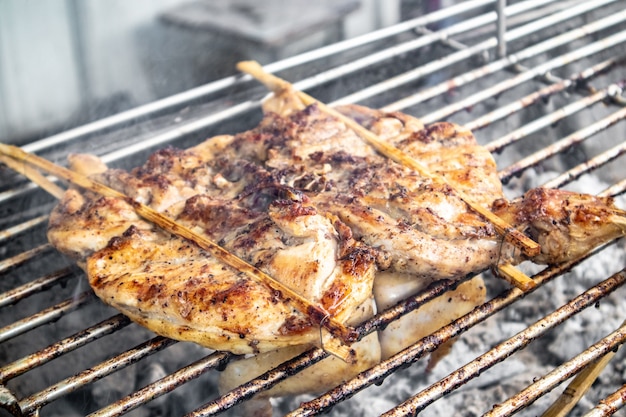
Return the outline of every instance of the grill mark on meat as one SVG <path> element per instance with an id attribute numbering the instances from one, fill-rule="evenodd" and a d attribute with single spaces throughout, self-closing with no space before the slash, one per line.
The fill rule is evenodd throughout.
<path id="1" fill-rule="evenodd" d="M 321 300 L 321 304 L 323 308 L 331 314 L 335 315 L 334 314 L 336 310 L 350 294 L 350 285 L 344 282 L 339 281 L 335 281 L 325 292 Z"/>
<path id="2" fill-rule="evenodd" d="M 310 154 L 309 153 L 309 158 L 314 161 L 314 162 L 319 163 L 323 160 L 324 156 L 324 152 L 322 151 L 317 151 Z"/>
<path id="3" fill-rule="evenodd" d="M 202 225 L 206 233 L 214 239 L 218 240 L 227 232 L 235 228 L 241 227 L 260 217 L 260 213 L 223 200 L 216 200 L 206 195 L 197 195 L 187 200 L 184 208 L 180 215 L 180 219 L 190 222 L 192 224 Z"/>
<path id="4" fill-rule="evenodd" d="M 460 130 L 457 125 L 446 122 L 439 122 L 424 127 L 424 129 L 414 132 L 407 138 L 398 143 L 399 148 L 403 148 L 415 142 L 419 142 L 422 144 L 435 144 L 445 148 L 453 148 L 469 144 L 473 145 L 475 142 L 473 135 L 468 131 L 464 129 Z"/>
<path id="5" fill-rule="evenodd" d="M 241 300 L 245 300 L 246 296 L 248 292 L 249 288 L 247 281 L 240 280 L 233 285 L 212 295 L 209 301 L 212 304 L 219 304 L 228 305 L 232 306 L 237 304 Z M 240 306 L 245 308 L 249 303 L 244 303 L 246 304 Z"/>
<path id="6" fill-rule="evenodd" d="M 142 285 L 142 288 L 139 293 L 138 297 L 138 301 L 147 300 L 152 300 L 157 299 L 163 297 L 162 292 L 164 288 L 164 284 L 154 283 L 149 284 L 151 285 Z M 159 280 L 163 278 L 162 276 L 155 276 L 155 280 Z"/>
<path id="7" fill-rule="evenodd" d="M 144 176 L 142 182 L 144 186 L 149 188 L 158 190 L 165 191 L 173 184 L 166 176 L 159 174 L 152 174 L 154 175 Z"/>
<path id="8" fill-rule="evenodd" d="M 343 164 L 345 163 L 354 165 L 360 163 L 366 162 L 366 159 L 362 157 L 360 158 L 350 154 L 344 151 L 339 151 L 331 154 L 327 159 L 327 161 L 337 164 Z"/>
<path id="9" fill-rule="evenodd" d="M 282 211 L 283 217 L 284 215 L 287 220 L 292 221 L 297 217 L 302 216 L 309 216 L 316 215 L 317 211 L 315 207 L 309 206 L 305 206 L 290 200 L 275 200 L 272 205 L 277 208 L 286 209 Z"/>
<path id="10" fill-rule="evenodd" d="M 244 181 L 248 187 L 253 187 L 258 183 L 262 183 L 270 180 L 270 175 L 267 171 L 250 161 L 240 159 L 233 161 L 226 158 L 220 158 L 215 165 L 219 172 L 229 181 L 234 182 Z M 253 178 L 255 181 L 251 181 Z"/>
<path id="11" fill-rule="evenodd" d="M 299 316 L 293 315 L 288 317 L 278 330 L 278 333 L 285 336 L 290 335 L 301 334 L 310 331 L 313 325 L 309 319 L 304 316 Z"/>
<path id="12" fill-rule="evenodd" d="M 361 246 L 354 248 L 340 258 L 343 262 L 343 269 L 345 274 L 352 276 L 361 276 L 365 275 L 366 271 L 369 267 L 370 264 L 376 260 L 375 251 L 368 247 Z"/>
<path id="13" fill-rule="evenodd" d="M 163 173 L 171 171 L 175 161 L 180 159 L 185 153 L 185 151 L 171 147 L 165 147 L 167 148 L 160 149 L 153 153 L 149 156 L 146 163 L 141 167 L 134 169 L 131 173 L 138 177 L 144 177 L 144 176 L 156 173 Z"/>
<path id="14" fill-rule="evenodd" d="M 224 246 L 231 247 L 238 252 L 249 250 L 256 246 L 264 236 L 266 232 L 275 227 L 274 223 L 269 218 L 262 218 L 251 224 L 242 230 L 241 230 L 239 235 L 235 240 L 232 245 L 226 245 Z"/>

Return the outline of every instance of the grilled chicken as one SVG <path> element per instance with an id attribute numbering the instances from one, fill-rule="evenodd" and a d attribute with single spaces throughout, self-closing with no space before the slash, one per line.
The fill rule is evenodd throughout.
<path id="1" fill-rule="evenodd" d="M 227 266 L 191 243 L 162 231 L 139 219 L 128 202 L 69 190 L 52 214 L 48 234 L 50 242 L 63 252 L 75 258 L 86 269 L 91 285 L 98 296 L 133 319 L 160 334 L 181 340 L 193 340 L 208 347 L 240 353 L 256 353 L 286 346 L 317 343 L 320 337 L 319 327 L 306 315 L 294 308 L 281 294 Z M 353 239 L 348 228 L 336 219 L 331 220 L 312 206 L 306 196 L 294 189 L 280 185 L 263 169 L 248 162 L 219 160 L 213 166 L 199 165 L 197 152 L 165 150 L 154 154 L 147 163 L 133 172 L 110 170 L 94 175 L 99 181 L 122 190 L 135 199 L 150 204 L 261 269 L 325 310 L 340 322 L 345 322 L 366 301 L 371 299 L 375 264 L 375 251 Z"/>
<path id="2" fill-rule="evenodd" d="M 509 202 L 503 199 L 495 200 L 492 211 L 506 221 L 533 238 L 542 248 L 541 254 L 533 258 L 533 262 L 541 264 L 556 264 L 576 259 L 605 242 L 623 235 L 626 231 L 626 212 L 615 207 L 613 199 L 609 197 L 599 197 L 560 190 L 537 188 L 529 191 L 520 198 Z"/>
<path id="3" fill-rule="evenodd" d="M 327 213 L 332 213 L 349 226 L 356 239 L 379 251 L 378 268 L 382 270 L 391 269 L 427 280 L 464 276 L 468 273 L 481 270 L 494 263 L 498 256 L 499 238 L 492 225 L 470 210 L 449 185 L 436 183 L 374 152 L 351 130 L 342 123 L 313 106 L 286 118 L 270 113 L 256 129 L 236 136 L 224 155 L 248 158 L 273 169 L 280 182 L 305 192 L 316 206 Z M 489 207 L 494 200 L 503 197 L 492 156 L 476 144 L 470 132 L 448 123 L 434 126 L 406 138 L 403 142 L 407 151 L 421 157 L 435 170 L 455 179 L 457 188 L 480 190 L 482 204 Z M 421 155 L 414 150 L 421 144 L 426 145 Z"/>
<path id="4" fill-rule="evenodd" d="M 157 152 L 142 166 L 129 172 L 111 169 L 76 156 L 71 166 L 192 228 L 293 289 L 343 323 L 355 323 L 440 279 L 459 279 L 496 265 L 499 260 L 516 263 L 527 259 L 501 238 L 492 225 L 461 201 L 457 191 L 464 192 L 542 244 L 542 253 L 532 261 L 558 264 L 624 232 L 623 214 L 609 200 L 554 190 L 536 190 L 515 201 L 505 201 L 492 156 L 477 144 L 471 132 L 452 123 L 438 123 L 424 127 L 418 119 L 399 113 L 387 113 L 350 105 L 340 110 L 420 162 L 447 181 L 428 179 L 376 153 L 343 123 L 314 106 L 305 107 L 288 90 L 265 104 L 265 117 L 257 128 L 232 136 L 217 136 L 186 150 L 165 149 Z M 275 291 L 229 267 L 187 241 L 171 235 L 138 218 L 128 202 L 70 189 L 51 215 L 48 236 L 53 245 L 84 267 L 96 294 L 134 320 L 163 335 L 237 353 L 263 355 L 231 363 L 224 372 L 222 387 L 224 391 L 321 341 L 318 324 Z M 353 345 L 356 361 L 339 367 L 335 359 L 326 360 L 302 374 L 295 391 L 320 391 L 403 349 L 426 334 L 464 314 L 483 301 L 485 292 L 482 278 L 476 276 L 448 296 L 426 304 L 381 332 Z M 280 384 L 264 396 L 294 393 L 294 385 Z"/>
<path id="5" fill-rule="evenodd" d="M 517 263 L 526 259 L 515 248 L 501 243 L 501 238 L 485 220 L 470 210 L 458 197 L 455 189 L 471 195 L 475 202 L 492 209 L 503 218 L 544 245 L 543 252 L 532 260 L 538 263 L 557 263 L 574 258 L 600 243 L 624 233 L 623 222 L 610 200 L 555 190 L 538 190 L 533 192 L 549 194 L 542 199 L 529 198 L 532 192 L 512 203 L 504 199 L 492 155 L 477 144 L 471 132 L 451 123 L 440 123 L 424 128 L 418 120 L 400 113 L 388 114 L 358 106 L 344 106 L 341 111 L 416 159 L 446 180 L 453 188 L 428 180 L 374 153 L 347 128 L 315 107 L 304 108 L 290 93 L 270 100 L 265 106 L 266 118 L 256 130 L 235 136 L 233 153 L 244 152 L 263 163 L 281 171 L 283 182 L 305 190 L 317 206 L 337 216 L 350 227 L 356 238 L 379 250 L 374 294 L 378 310 L 383 310 L 441 278 L 459 278 L 494 265 L 497 259 Z M 478 275 L 457 288 L 393 322 L 378 333 L 382 359 L 388 358 L 483 303 L 486 291 L 482 277 Z M 287 350 L 266 353 L 262 361 L 252 358 L 229 364 L 224 372 L 221 389 L 225 391 L 270 368 L 260 363 L 280 363 L 295 354 Z M 297 383 L 290 388 L 282 384 L 257 396 L 253 406 L 263 405 L 263 398 L 291 394 Z M 450 341 L 432 354 L 429 366 L 433 366 L 450 347 Z M 319 383 L 297 392 L 319 391 L 333 385 Z M 571 202 L 577 198 L 594 203 L 594 209 Z M 315 373 L 305 370 L 301 377 L 306 381 L 315 380 Z M 569 206 L 566 215 L 556 213 L 556 207 Z M 593 219 L 588 213 L 603 211 L 607 215 Z M 327 126 L 328 134 L 320 134 L 320 126 Z M 549 236 L 555 236 L 552 244 L 546 245 Z M 564 252 L 562 246 L 575 246 Z M 282 112 L 280 118 L 274 115 L 274 111 Z M 555 216 L 551 228 L 549 217 Z"/>

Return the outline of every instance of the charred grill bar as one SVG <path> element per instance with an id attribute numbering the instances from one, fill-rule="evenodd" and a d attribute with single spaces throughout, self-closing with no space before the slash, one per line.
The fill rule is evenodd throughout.
<path id="1" fill-rule="evenodd" d="M 354 102 L 414 114 L 428 123 L 452 119 L 476 132 L 491 152 L 502 152 L 500 178 L 507 184 L 533 167 L 551 171 L 551 163 L 607 132 L 623 139 L 565 167 L 559 175 L 542 184 L 547 187 L 563 187 L 590 173 L 610 170 L 626 151 L 624 123 L 626 113 L 622 96 L 626 38 L 624 1 L 521 1 L 507 6 L 498 16 L 494 0 L 469 1 L 365 35 L 265 66 L 266 70 L 278 73 L 322 100 L 334 104 Z M 46 406 L 112 375 L 149 361 L 152 356 L 164 355 L 182 344 L 158 336 L 107 353 L 106 357 L 22 394 L 21 389 L 47 368 L 75 353 L 98 349 L 98 343 L 112 337 L 123 340 L 133 326 L 125 316 L 100 311 L 98 318 L 85 317 L 70 333 L 50 336 L 57 320 L 91 314 L 100 304 L 81 284 L 80 273 L 70 267 L 45 243 L 45 223 L 53 201 L 34 185 L 4 171 L 0 191 L 0 247 L 3 257 L 0 261 L 0 352 L 11 352 L 0 358 L 0 407 L 16 415 L 46 415 Z M 237 75 L 23 146 L 27 150 L 60 162 L 68 152 L 91 150 L 110 164 L 129 165 L 152 149 L 169 144 L 180 147 L 212 134 L 245 130 L 258 115 L 260 99 L 267 93 L 250 82 L 250 77 Z M 615 271 L 549 313 L 487 351 L 439 381 L 400 401 L 384 415 L 395 416 L 415 414 L 531 343 L 542 343 L 540 336 L 616 292 L 623 291 L 625 275 L 621 264 Z M 513 288 L 498 292 L 482 306 L 352 380 L 289 411 L 292 416 L 319 415 L 413 363 L 453 337 L 462 337 L 469 329 L 516 307 L 527 294 Z M 159 397 L 209 377 L 237 356 L 220 352 L 205 352 L 178 368 L 166 372 L 90 411 L 95 416 L 119 416 L 159 401 Z M 623 326 L 532 383 L 508 400 L 493 400 L 492 416 L 513 415 L 550 391 L 592 361 L 626 341 Z M 320 349 L 312 349 L 221 397 L 211 393 L 183 413 L 202 417 L 222 413 L 328 355 Z M 368 320 L 357 329 L 363 336 L 453 288 L 457 284 L 443 281 Z M 540 133 L 559 131 L 550 126 L 590 113 L 594 122 L 568 130 L 529 153 L 523 147 Z M 547 284 L 578 268 L 580 260 L 542 270 L 533 276 L 538 285 L 534 292 L 544 291 Z M 624 386 L 614 390 L 587 415 L 612 415 L 624 406 Z M 602 195 L 619 196 L 626 190 L 625 170 L 620 171 Z M 529 110 L 555 99 L 568 101 L 538 115 Z M 603 248 L 589 255 L 585 264 L 600 256 Z"/>

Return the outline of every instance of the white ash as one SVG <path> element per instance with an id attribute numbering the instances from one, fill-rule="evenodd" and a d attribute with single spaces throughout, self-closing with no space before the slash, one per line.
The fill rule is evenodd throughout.
<path id="1" fill-rule="evenodd" d="M 616 329 L 624 318 L 623 311 L 620 307 L 626 294 L 623 288 L 600 303 L 599 308 L 590 307 L 567 321 L 552 332 L 534 342 L 455 391 L 438 400 L 419 414 L 425 416 L 479 416 L 490 410 L 494 404 L 504 401 L 556 367 L 582 352 L 589 346 Z M 389 377 L 380 387 L 374 386 L 360 393 L 345 403 L 336 405 L 331 412 L 331 416 L 377 416 L 443 378 L 452 372 L 533 323 L 538 317 L 531 317 L 522 321 L 516 321 L 497 316 L 478 325 L 460 337 L 449 354 L 429 374 L 425 371 L 425 359 Z M 589 392 L 572 412 L 571 416 L 582 415 L 608 394 L 620 387 L 624 382 L 626 351 L 621 348 Z M 547 285 L 508 309 L 514 310 L 524 303 L 538 305 L 548 313 L 560 305 L 552 295 L 569 286 L 578 277 L 574 274 L 557 278 L 553 285 Z M 569 381 L 559 387 L 515 415 L 524 416 L 540 416 L 557 397 Z M 293 410 L 302 401 L 308 400 L 312 396 L 301 396 L 281 405 Z M 616 416 L 625 415 L 623 409 Z"/>

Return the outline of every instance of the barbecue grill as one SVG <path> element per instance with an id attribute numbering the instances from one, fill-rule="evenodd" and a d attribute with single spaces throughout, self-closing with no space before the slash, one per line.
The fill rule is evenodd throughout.
<path id="1" fill-rule="evenodd" d="M 626 188 L 626 137 L 624 85 L 626 50 L 626 3 L 622 0 L 569 1 L 527 0 L 506 5 L 504 1 L 470 0 L 389 27 L 266 65 L 265 69 L 293 82 L 296 87 L 329 104 L 357 103 L 418 116 L 427 124 L 444 119 L 468 126 L 488 149 L 495 153 L 507 194 L 513 198 L 531 186 L 562 187 L 619 198 Z M 626 373 L 624 350 L 617 348 L 626 341 L 624 286 L 626 275 L 623 242 L 617 240 L 572 263 L 544 268 L 528 265 L 521 266 L 539 285 L 527 294 L 492 275 L 486 278 L 489 296 L 485 304 L 387 360 L 326 393 L 274 400 L 276 412 L 293 416 L 330 415 L 490 415 L 540 415 L 566 387 L 567 381 L 588 365 L 613 351 L 616 355 L 574 411 L 578 415 L 625 415 Z M 312 349 L 220 397 L 215 382 L 220 369 L 237 356 L 155 336 L 95 299 L 81 271 L 49 247 L 45 237 L 47 215 L 56 202 L 42 190 L 8 170 L 2 170 L 0 197 L 0 411 L 17 416 L 44 415 L 238 415 L 240 404 L 328 355 L 319 348 Z M 110 165 L 129 169 L 157 148 L 167 146 L 186 147 L 215 134 L 239 132 L 253 127 L 261 118 L 260 101 L 268 93 L 248 76 L 236 75 L 24 145 L 24 149 L 63 165 L 68 152 L 94 152 Z M 357 329 L 362 335 L 375 331 L 434 297 L 442 297 L 457 284 L 443 280 L 361 324 Z M 450 354 L 432 370 L 426 370 L 426 355 L 453 337 L 457 340 Z"/>

